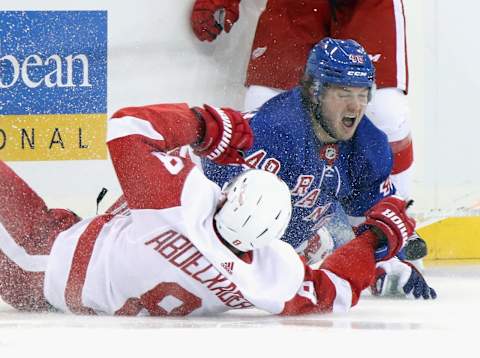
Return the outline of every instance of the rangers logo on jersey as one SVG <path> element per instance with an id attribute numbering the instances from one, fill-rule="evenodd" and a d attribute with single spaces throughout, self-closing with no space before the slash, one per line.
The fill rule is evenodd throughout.
<path id="1" fill-rule="evenodd" d="M 338 157 L 339 150 L 338 149 L 338 145 L 336 144 L 325 144 L 320 150 L 320 155 L 322 159 L 326 161 L 328 166 L 332 166 L 335 161 Z"/>

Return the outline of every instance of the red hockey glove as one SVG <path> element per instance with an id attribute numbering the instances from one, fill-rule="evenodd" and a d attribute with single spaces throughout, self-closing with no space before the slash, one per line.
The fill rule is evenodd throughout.
<path id="1" fill-rule="evenodd" d="M 387 260 L 393 257 L 401 250 L 407 239 L 414 232 L 415 224 L 415 220 L 407 215 L 406 210 L 406 202 L 398 196 L 389 196 L 379 202 L 366 212 L 366 219 L 365 224 L 370 225 L 375 233 L 380 236 L 379 247 L 376 252 L 376 260 L 379 261 Z"/>
<path id="2" fill-rule="evenodd" d="M 196 0 L 193 7 L 191 17 L 191 26 L 197 38 L 202 41 L 213 41 L 221 32 L 223 30 L 228 33 L 233 25 L 239 19 L 239 4 L 240 0 Z M 224 20 L 220 19 L 220 14 L 224 14 Z"/>
<path id="3" fill-rule="evenodd" d="M 204 104 L 204 109 L 196 107 L 192 109 L 197 116 L 204 124 L 204 133 L 202 139 L 197 143 L 192 145 L 195 154 L 205 157 L 220 165 L 233 164 L 241 165 L 245 163 L 242 152 L 250 148 L 253 144 L 253 133 L 247 121 L 240 112 L 227 108 L 218 109 Z"/>

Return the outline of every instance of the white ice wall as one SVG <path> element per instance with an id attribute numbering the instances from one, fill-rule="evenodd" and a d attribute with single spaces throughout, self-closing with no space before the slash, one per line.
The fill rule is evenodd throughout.
<path id="1" fill-rule="evenodd" d="M 248 56 L 258 14 L 266 0 L 242 0 L 241 18 L 229 35 L 222 36 L 212 44 L 199 43 L 190 32 L 189 16 L 192 0 L 137 0 L 132 2 L 77 0 L 71 2 L 47 0 L 41 2 L 2 0 L 2 10 L 108 10 L 109 33 L 108 92 L 108 113 L 122 106 L 152 103 L 185 101 L 192 105 L 207 103 L 241 108 L 244 92 L 243 83 Z M 476 118 L 475 105 L 480 84 L 477 61 L 480 56 L 476 25 L 480 4 L 473 0 L 403 0 L 406 7 L 410 65 L 410 91 L 411 115 L 417 160 L 414 193 L 417 198 L 417 211 L 426 211 L 431 208 L 455 208 L 474 204 L 480 198 L 477 138 L 480 127 Z M 85 217 L 94 214 L 96 195 L 103 185 L 111 190 L 102 209 L 118 195 L 119 190 L 109 161 L 71 161 L 67 162 L 11 162 L 12 166 L 44 197 L 51 206 L 69 207 Z"/>
<path id="2" fill-rule="evenodd" d="M 193 0 L 139 0 L 126 2 L 101 0 L 63 1 L 44 0 L 40 3 L 34 0 L 24 1 L 3 0 L 1 10 L 108 10 L 108 114 L 121 107 L 164 102 L 187 102 L 192 105 L 200 105 L 204 103 L 241 108 L 244 94 L 243 81 L 257 17 L 265 0 L 247 0 L 243 2 L 241 20 L 228 36 L 221 36 L 213 45 L 198 42 L 189 28 L 189 18 Z M 95 215 L 95 197 L 104 185 L 110 190 L 100 208 L 105 209 L 120 193 L 113 169 L 109 161 L 48 161 L 42 162 L 13 162 L 9 163 L 47 202 L 50 206 L 70 208 L 83 216 Z"/>
<path id="3" fill-rule="evenodd" d="M 404 0 L 407 11 L 407 17 L 411 79 L 411 89 L 410 98 L 417 163 L 414 184 L 414 192 L 417 199 L 417 208 L 422 211 L 430 209 L 440 210 L 447 214 L 461 214 L 464 208 L 479 207 L 480 197 L 480 180 L 479 141 L 480 123 L 476 104 L 479 103 L 480 76 L 479 69 L 480 44 L 476 39 L 479 33 L 478 26 L 478 17 L 480 13 L 480 3 L 474 0 Z"/>

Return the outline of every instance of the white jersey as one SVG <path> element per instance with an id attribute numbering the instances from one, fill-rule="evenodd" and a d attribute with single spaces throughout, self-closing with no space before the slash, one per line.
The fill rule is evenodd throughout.
<path id="1" fill-rule="evenodd" d="M 247 308 L 253 305 L 273 313 L 281 313 L 285 302 L 294 297 L 303 280 L 303 265 L 299 257 L 288 244 L 278 241 L 270 247 L 252 252 L 250 263 L 240 259 L 221 243 L 214 231 L 212 222 L 219 194 L 219 188 L 204 177 L 197 168 L 193 168 L 188 175 L 182 193 L 181 206 L 159 210 L 143 209 L 131 209 L 131 215 L 118 215 L 107 221 L 108 217 L 82 221 L 60 235 L 52 248 L 45 281 L 45 294 L 50 303 L 63 310 L 76 312 L 84 307 L 109 314 L 122 313 L 158 313 L 209 314 L 239 308 Z M 95 238 L 84 234 L 90 229 L 97 226 L 106 221 Z"/>
<path id="2" fill-rule="evenodd" d="M 238 257 L 221 242 L 214 229 L 213 219 L 219 200 L 220 188 L 212 182 L 188 159 L 165 153 L 170 149 L 186 143 L 187 132 L 171 124 L 188 120 L 192 114 L 186 105 L 159 105 L 150 107 L 130 108 L 117 112 L 108 123 L 108 144 L 113 163 L 129 208 L 128 214 L 104 215 L 79 222 L 58 236 L 51 250 L 45 275 L 44 293 L 49 303 L 62 311 L 87 314 L 146 315 L 202 315 L 255 306 L 268 312 L 289 314 L 335 310 L 344 311 L 357 302 L 359 293 L 357 285 L 326 269 L 313 270 L 306 266 L 290 245 L 281 241 Z"/>

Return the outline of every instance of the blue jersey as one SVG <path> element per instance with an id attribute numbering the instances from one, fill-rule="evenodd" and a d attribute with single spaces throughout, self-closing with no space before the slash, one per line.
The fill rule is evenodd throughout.
<path id="1" fill-rule="evenodd" d="M 252 118 L 250 124 L 255 135 L 254 145 L 246 154 L 246 161 L 253 167 L 277 173 L 288 185 L 291 190 L 293 210 L 292 219 L 283 239 L 295 247 L 313 236 L 318 229 L 329 222 L 340 205 L 349 217 L 362 217 L 365 211 L 382 198 L 393 193 L 395 189 L 389 179 L 392 163 L 392 155 L 386 135 L 374 126 L 368 118 L 363 117 L 354 135 L 350 140 L 331 144 L 324 144 L 315 136 L 307 108 L 303 102 L 299 86 L 290 91 L 281 94 L 268 101 Z M 221 186 L 240 172 L 243 168 L 228 166 L 219 166 L 209 161 L 204 161 L 203 165 L 206 175 Z"/>

